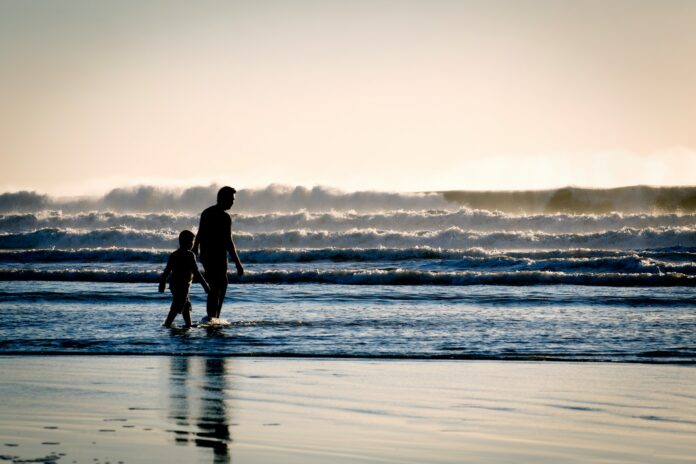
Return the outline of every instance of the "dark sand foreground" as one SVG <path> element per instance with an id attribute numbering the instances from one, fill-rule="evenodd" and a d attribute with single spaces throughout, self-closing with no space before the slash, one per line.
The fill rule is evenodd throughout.
<path id="1" fill-rule="evenodd" d="M 505 463 L 610 462 L 679 463 L 696 462 L 696 371 L 693 367 L 626 364 L 519 363 L 511 362 L 316 360 L 183 357 L 0 357 L 0 462 L 123 463 L 139 462 L 336 463 L 390 462 L 437 463 Z"/>

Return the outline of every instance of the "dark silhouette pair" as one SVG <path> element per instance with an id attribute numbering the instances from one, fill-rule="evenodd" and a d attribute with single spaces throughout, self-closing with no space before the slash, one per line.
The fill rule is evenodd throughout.
<path id="1" fill-rule="evenodd" d="M 182 231 L 179 237 L 180 246 L 170 257 L 167 265 L 160 279 L 159 291 L 163 293 L 167 279 L 171 273 L 170 288 L 173 296 L 171 308 L 164 325 L 169 327 L 178 313 L 182 314 L 187 327 L 191 327 L 189 289 L 194 277 L 198 278 L 207 294 L 207 320 L 219 318 L 228 285 L 227 271 L 229 254 L 235 264 L 238 276 L 242 276 L 244 271 L 231 235 L 231 219 L 227 211 L 234 205 L 236 189 L 226 186 L 218 191 L 216 204 L 204 210 L 201 215 L 198 233 L 194 239 L 194 234 L 188 230 Z M 201 276 L 196 264 L 194 255 L 199 255 L 204 269 L 205 278 Z"/>

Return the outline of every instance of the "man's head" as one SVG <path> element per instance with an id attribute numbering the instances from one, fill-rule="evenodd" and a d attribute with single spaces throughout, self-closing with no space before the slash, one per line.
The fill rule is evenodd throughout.
<path id="1" fill-rule="evenodd" d="M 191 250 L 193 246 L 195 236 L 192 231 L 187 230 L 183 230 L 179 235 L 179 242 L 180 248 Z"/>
<path id="2" fill-rule="evenodd" d="M 236 191 L 234 188 L 227 186 L 221 188 L 218 192 L 217 197 L 217 204 L 225 210 L 230 209 L 234 203 Z"/>

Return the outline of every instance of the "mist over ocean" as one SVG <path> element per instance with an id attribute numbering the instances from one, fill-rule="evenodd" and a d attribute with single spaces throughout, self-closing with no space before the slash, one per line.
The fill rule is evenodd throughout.
<path id="1" fill-rule="evenodd" d="M 156 293 L 156 281 L 181 229 L 197 230 L 200 211 L 214 202 L 217 185 L 175 190 L 152 187 L 114 190 L 100 197 L 63 199 L 32 192 L 0 193 L 0 306 L 5 322 L 0 329 L 0 353 L 45 353 L 214 354 L 481 359 L 542 359 L 588 361 L 696 362 L 696 262 L 696 188 L 633 187 L 608 190 L 570 188 L 544 191 L 391 193 L 387 192 L 346 192 L 320 187 L 309 189 L 273 185 L 263 189 L 240 191 L 232 211 L 233 235 L 247 272 L 241 280 L 233 274 L 222 316 L 233 324 L 211 335 L 202 329 L 169 331 L 160 327 L 169 305 L 169 296 Z M 195 285 L 192 294 L 194 320 L 205 315 L 203 291 Z"/>

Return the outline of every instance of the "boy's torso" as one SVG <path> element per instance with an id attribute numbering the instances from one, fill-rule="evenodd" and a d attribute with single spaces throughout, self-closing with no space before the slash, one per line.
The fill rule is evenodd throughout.
<path id="1" fill-rule="evenodd" d="M 170 289 L 183 290 L 188 289 L 193 279 L 196 264 L 194 254 L 189 250 L 182 249 L 180 248 L 171 254 L 169 260 L 172 271 L 170 281 Z"/>

